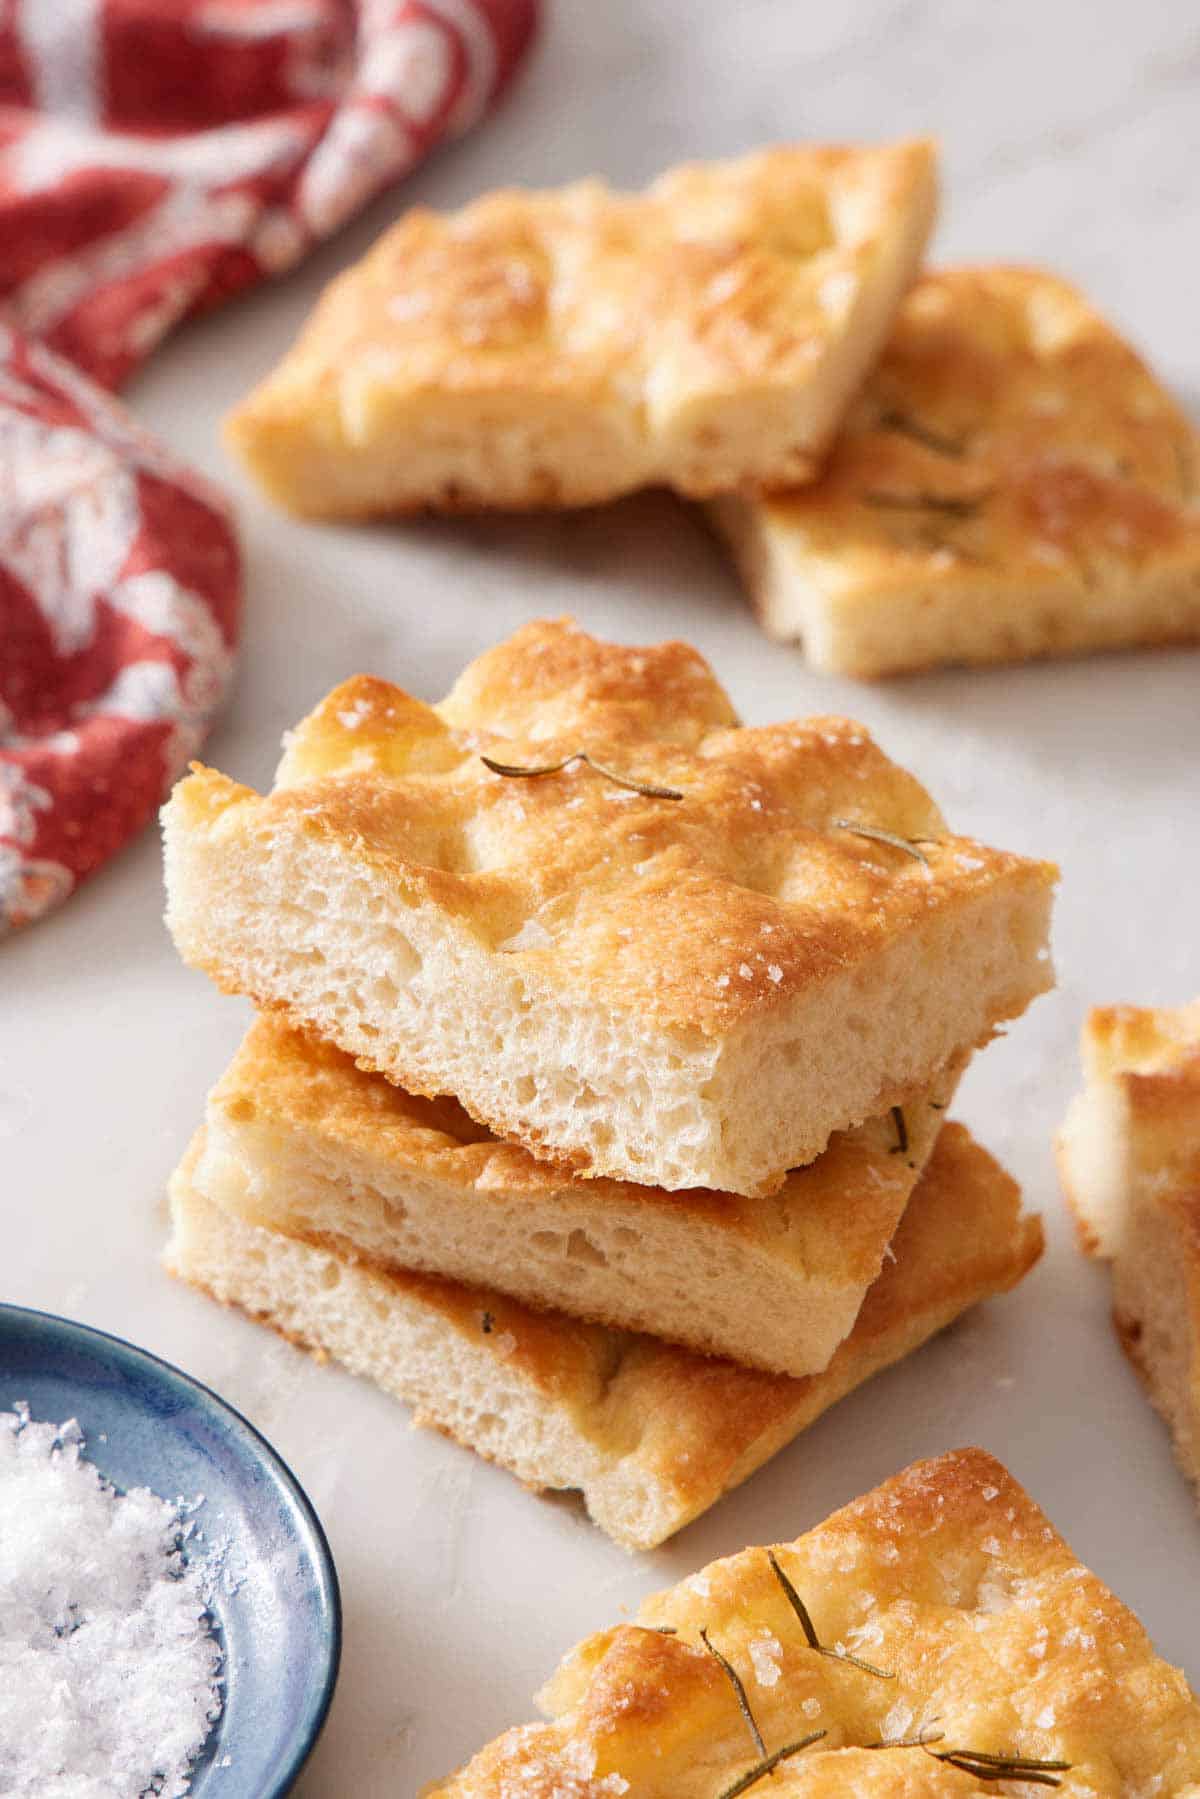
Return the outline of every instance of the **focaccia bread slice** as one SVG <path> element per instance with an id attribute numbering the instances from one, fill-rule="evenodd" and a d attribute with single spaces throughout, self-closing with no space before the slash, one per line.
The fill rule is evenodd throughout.
<path id="1" fill-rule="evenodd" d="M 1027 1494 L 996 1460 L 974 1448 L 915 1464 L 790 1544 L 742 1550 L 643 1603 L 637 1621 L 599 1632 L 569 1653 L 537 1701 L 550 1722 L 513 1728 L 454 1776 L 423 1791 L 431 1799 L 728 1799 L 752 1789 L 756 1799 L 976 1799 L 982 1791 L 1032 1795 L 1051 1787 L 1068 1799 L 1195 1799 L 1200 1793 L 1200 1707 L 1182 1672 L 1158 1658 L 1138 1619 L 1076 1557 Z"/>
<path id="2" fill-rule="evenodd" d="M 803 1375 L 823 1368 L 851 1328 L 934 1144 L 954 1078 L 903 1110 L 834 1137 L 817 1161 L 790 1174 L 779 1194 L 753 1200 L 698 1189 L 678 1192 L 603 1180 L 583 1181 L 476 1126 L 454 1100 L 412 1097 L 381 1077 L 358 1071 L 350 1057 L 261 1015 L 208 1100 L 204 1150 L 192 1179 L 199 1192 L 245 1220 L 395 1269 L 415 1269 L 493 1288 L 537 1306 L 652 1335 L 776 1372 Z"/>
<path id="3" fill-rule="evenodd" d="M 169 927 L 185 959 L 418 1094 L 450 1093 L 493 1131 L 583 1172 L 673 1189 L 702 1186 L 749 1196 L 780 1188 L 787 1170 L 815 1159 L 833 1133 L 906 1103 L 1051 983 L 1046 936 L 1055 869 L 951 835 L 931 797 L 852 721 L 828 718 L 743 729 L 706 662 L 685 644 L 618 648 L 561 621 L 533 623 L 475 661 L 436 709 L 383 682 L 359 677 L 336 689 L 294 733 L 267 798 L 202 767 L 178 785 L 165 812 Z M 562 771 L 529 778 L 513 772 L 563 763 Z"/>
<path id="4" fill-rule="evenodd" d="M 204 1195 L 195 1183 L 205 1144 L 201 1132 L 172 1183 L 173 1233 L 166 1260 L 174 1274 L 269 1323 L 290 1339 L 337 1360 L 411 1405 L 420 1424 L 431 1425 L 505 1467 L 534 1489 L 579 1489 L 596 1524 L 629 1549 L 649 1549 L 669 1537 L 739 1484 L 840 1397 L 914 1349 L 973 1304 L 1014 1285 L 1036 1261 L 1042 1246 L 1040 1223 L 1021 1214 L 1018 1187 L 960 1126 L 947 1124 L 898 1230 L 892 1258 L 868 1294 L 854 1328 L 824 1372 L 801 1380 L 759 1372 L 639 1336 L 524 1307 L 507 1297 L 414 1273 L 404 1274 L 248 1223 Z"/>
<path id="5" fill-rule="evenodd" d="M 1115 1326 L 1122 1345 L 1170 1428 L 1179 1462 L 1200 1492 L 1200 1002 L 1172 1010 L 1123 1006 L 1093 1009 L 1081 1035 L 1086 1086 L 1071 1105 L 1058 1140 L 1059 1167 L 1085 1249 L 1112 1262 Z"/>
<path id="6" fill-rule="evenodd" d="M 802 640 L 808 660 L 823 670 L 870 678 L 947 663 L 984 663 L 1200 638 L 1200 492 L 1196 432 L 1148 367 L 1076 290 L 1041 270 L 984 266 L 927 273 L 915 284 L 820 481 L 801 490 L 718 500 L 713 517 L 732 544 L 766 631 L 783 640 Z"/>
<path id="7" fill-rule="evenodd" d="M 326 517 L 476 508 L 521 508 L 592 503 L 654 483 L 705 496 L 751 482 L 808 480 L 877 352 L 921 257 L 935 213 L 935 155 L 929 142 L 874 147 L 777 147 L 730 162 L 677 168 L 642 194 L 616 194 L 595 180 L 548 192 L 500 191 L 446 217 L 416 208 L 391 228 L 363 261 L 332 283 L 294 349 L 228 420 L 227 440 L 274 499 L 297 513 Z"/>

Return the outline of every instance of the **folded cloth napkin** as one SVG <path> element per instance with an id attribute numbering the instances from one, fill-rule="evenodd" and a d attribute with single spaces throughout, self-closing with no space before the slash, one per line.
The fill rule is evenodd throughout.
<path id="1" fill-rule="evenodd" d="M 144 824 L 203 736 L 232 671 L 241 583 L 236 538 L 224 499 L 152 440 L 108 394 L 178 321 L 291 264 L 442 139 L 469 128 L 504 87 L 534 33 L 538 0 L 15 0 L 0 9 L 0 575 L 0 935 L 57 903 Z"/>

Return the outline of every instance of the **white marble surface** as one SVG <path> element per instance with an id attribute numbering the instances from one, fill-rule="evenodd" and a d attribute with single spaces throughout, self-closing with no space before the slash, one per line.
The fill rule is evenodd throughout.
<path id="1" fill-rule="evenodd" d="M 61 911 L 0 951 L 0 1184 L 6 1217 L 0 1293 L 119 1331 L 184 1365 L 246 1411 L 297 1469 L 328 1526 L 342 1578 L 346 1619 L 344 1669 L 330 1724 L 300 1789 L 308 1799 L 410 1795 L 506 1724 L 529 1717 L 533 1689 L 574 1639 L 713 1555 L 796 1533 L 917 1455 L 976 1440 L 1006 1459 L 1090 1562 L 1138 1609 L 1165 1652 L 1199 1677 L 1200 1524 L 1165 1441 L 1109 1334 L 1105 1276 L 1076 1255 L 1053 1176 L 1049 1139 L 1076 1080 L 1075 1037 L 1085 1005 L 1103 999 L 1171 1002 L 1198 991 L 1197 654 L 1163 654 L 920 679 L 870 690 L 814 678 L 795 655 L 759 638 L 717 550 L 694 515 L 658 496 L 577 518 L 357 530 L 290 526 L 239 485 L 215 439 L 218 417 L 287 342 L 323 281 L 408 201 L 455 204 L 502 180 L 553 182 L 595 170 L 631 183 L 684 156 L 727 153 L 777 136 L 857 137 L 936 129 L 945 144 L 947 197 L 938 255 L 1044 260 L 1081 281 L 1187 394 L 1197 395 L 1194 172 L 1200 160 L 1199 44 L 1190 0 L 1018 0 L 1005 6 L 874 0 L 817 8 L 785 0 L 558 0 L 540 53 L 502 117 L 413 180 L 296 276 L 227 310 L 169 344 L 131 390 L 132 404 L 174 445 L 239 492 L 249 575 L 242 677 L 209 759 L 244 780 L 268 779 L 281 732 L 337 678 L 368 669 L 436 697 L 465 660 L 530 615 L 570 609 L 599 633 L 629 639 L 685 634 L 711 656 L 750 721 L 828 709 L 856 712 L 932 785 L 957 825 L 1013 848 L 1058 857 L 1064 872 L 1056 935 L 1061 985 L 971 1072 L 957 1110 L 1017 1173 L 1048 1225 L 1049 1254 L 1030 1280 L 840 1407 L 734 1496 L 659 1554 L 632 1560 L 587 1525 L 568 1502 L 541 1502 L 447 1442 L 408 1430 L 404 1414 L 384 1398 L 170 1284 L 159 1270 L 163 1186 L 246 1014 L 177 962 L 161 925 L 158 847 L 151 833 Z"/>

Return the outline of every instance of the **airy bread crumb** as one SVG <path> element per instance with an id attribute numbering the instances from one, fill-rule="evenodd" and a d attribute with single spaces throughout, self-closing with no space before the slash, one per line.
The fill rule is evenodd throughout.
<path id="1" fill-rule="evenodd" d="M 213 1174 L 201 1132 L 171 1182 L 173 1232 L 165 1260 L 174 1274 L 269 1323 L 287 1337 L 364 1375 L 414 1408 L 417 1422 L 433 1426 L 507 1468 L 531 1488 L 579 1489 L 596 1524 L 630 1549 L 653 1548 L 742 1481 L 840 1397 L 916 1347 L 974 1303 L 1016 1284 L 1042 1251 L 1040 1223 L 1022 1215 L 1016 1183 L 958 1125 L 946 1125 L 895 1238 L 894 1255 L 868 1294 L 853 1330 L 823 1373 L 800 1380 L 760 1372 L 555 1313 L 535 1311 L 489 1290 L 380 1267 L 358 1249 L 342 1253 L 256 1225 L 212 1199 L 197 1183 Z M 214 1182 L 225 1201 L 237 1191 L 233 1184 Z"/>
<path id="2" fill-rule="evenodd" d="M 418 1098 L 355 1067 L 350 1057 L 260 1016 L 208 1100 L 203 1153 L 193 1181 L 200 1191 L 246 1220 L 396 1269 L 416 1269 L 503 1291 L 520 1300 L 797 1376 L 823 1369 L 854 1322 L 933 1146 L 958 1073 L 905 1109 L 903 1149 L 891 1114 L 835 1137 L 817 1161 L 790 1174 L 778 1194 L 754 1200 L 700 1189 L 675 1193 L 628 1183 L 582 1180 L 477 1127 L 455 1101 Z"/>
<path id="3" fill-rule="evenodd" d="M 704 659 L 679 642 L 635 649 L 603 644 L 565 621 L 533 623 L 475 661 L 437 709 L 383 682 L 360 677 L 341 686 L 292 734 L 273 792 L 265 798 L 205 768 L 179 783 L 164 813 L 169 926 L 184 958 L 416 1094 L 450 1093 L 497 1134 L 591 1174 L 673 1189 L 702 1186 L 749 1196 L 774 1191 L 839 1131 L 908 1101 L 1052 983 L 1046 940 L 1055 869 L 951 835 L 928 793 L 845 718 L 743 729 Z M 481 758 L 523 768 L 559 762 L 585 750 L 605 767 L 683 795 L 675 800 L 627 790 L 581 761 L 543 779 L 504 778 Z M 908 850 L 855 833 L 856 821 L 921 842 Z"/>

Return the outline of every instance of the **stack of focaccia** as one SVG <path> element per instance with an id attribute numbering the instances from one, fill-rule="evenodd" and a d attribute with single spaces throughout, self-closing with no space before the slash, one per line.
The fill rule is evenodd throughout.
<path id="1" fill-rule="evenodd" d="M 825 671 L 869 678 L 946 663 L 980 663 L 1200 638 L 1200 459 L 1193 425 L 1139 356 L 1078 292 L 1048 271 L 1019 267 L 921 268 L 936 209 L 934 148 L 918 141 L 881 146 L 773 146 L 740 159 L 674 169 L 641 194 L 615 193 L 594 180 L 547 192 L 497 191 L 448 216 L 412 210 L 328 290 L 297 344 L 230 418 L 229 441 L 257 479 L 289 510 L 322 517 L 592 504 L 652 483 L 705 502 L 731 545 L 763 627 Z"/>
<path id="2" fill-rule="evenodd" d="M 268 796 L 197 767 L 166 808 L 168 922 L 184 958 L 261 1008 L 174 1180 L 170 1265 L 176 1273 L 393 1390 L 432 1423 L 541 1488 L 579 1488 L 602 1527 L 632 1547 L 656 1544 L 745 1477 L 835 1399 L 1032 1266 L 1042 1241 L 1011 1180 L 944 1112 L 968 1056 L 1050 984 L 1046 935 L 1054 869 L 952 834 L 930 796 L 853 722 L 833 717 L 744 729 L 707 663 L 685 644 L 618 648 L 560 620 L 531 624 L 472 664 L 436 708 L 382 681 L 360 677 L 336 689 L 292 735 Z"/>

